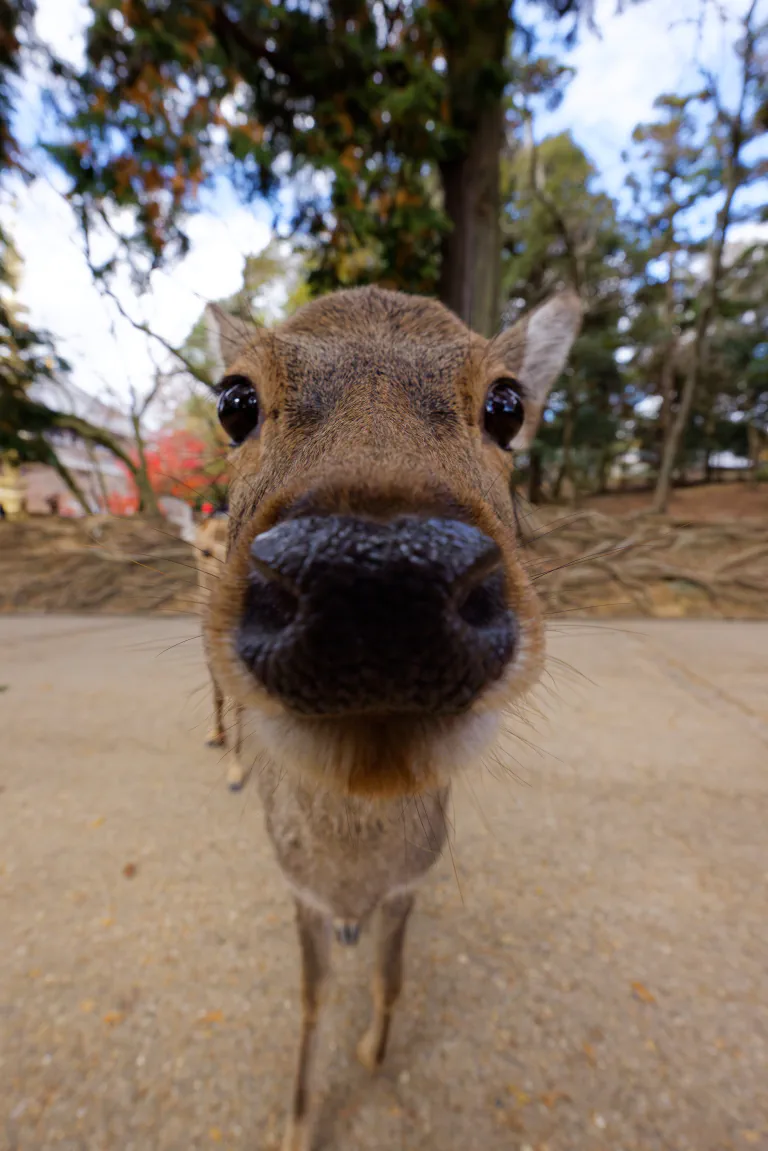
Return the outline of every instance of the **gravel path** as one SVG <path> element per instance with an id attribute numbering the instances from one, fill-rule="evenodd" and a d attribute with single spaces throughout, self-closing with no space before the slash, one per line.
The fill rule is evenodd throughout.
<path id="1" fill-rule="evenodd" d="M 354 1044 L 366 1021 L 369 942 L 339 953 L 320 1057 L 324 1099 L 317 1150 L 336 1151 L 721 1151 L 768 1147 L 768 624 L 642 623 L 621 625 L 575 623 L 554 629 L 544 720 L 510 743 L 509 769 L 467 778 L 456 791 L 454 852 L 425 886 L 409 937 L 406 992 L 385 1069 L 372 1081 L 353 1059 Z M 298 970 L 291 905 L 272 860 L 254 791 L 227 793 L 221 753 L 202 747 L 209 702 L 198 638 L 165 650 L 200 631 L 195 619 L 0 618 L 0 1148 L 70 1151 L 195 1151 L 202 1148 L 277 1149 L 291 1077 L 298 1020 Z"/>

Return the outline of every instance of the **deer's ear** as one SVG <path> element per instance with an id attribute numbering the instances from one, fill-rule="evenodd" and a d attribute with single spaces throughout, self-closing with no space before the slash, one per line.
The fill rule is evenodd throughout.
<path id="1" fill-rule="evenodd" d="M 515 448 L 524 449 L 530 446 L 541 418 L 549 392 L 564 367 L 573 344 L 581 327 L 582 307 L 578 296 L 571 290 L 554 296 L 533 310 L 494 342 L 494 349 L 509 366 L 512 373 L 518 377 L 525 393 L 525 422 L 514 443 Z"/>
<path id="2" fill-rule="evenodd" d="M 218 304 L 208 304 L 205 309 L 205 321 L 209 355 L 214 362 L 214 376 L 216 380 L 221 379 L 226 373 L 227 369 L 248 344 L 253 342 L 254 335 L 253 326 L 225 311 Z"/>

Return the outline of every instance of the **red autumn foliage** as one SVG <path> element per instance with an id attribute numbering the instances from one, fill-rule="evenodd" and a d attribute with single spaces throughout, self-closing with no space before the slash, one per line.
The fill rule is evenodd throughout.
<path id="1" fill-rule="evenodd" d="M 109 493 L 108 498 L 108 510 L 111 515 L 122 516 L 133 514 L 138 510 L 139 501 L 138 496 L 135 491 L 129 494 L 114 491 Z"/>
<path id="2" fill-rule="evenodd" d="M 208 452 L 204 441 L 185 429 L 168 429 L 157 434 L 152 445 L 145 450 L 148 475 L 154 491 L 159 495 L 167 495 L 190 500 L 194 492 L 201 491 L 210 485 L 211 477 L 206 468 Z"/>
<path id="3" fill-rule="evenodd" d="M 210 445 L 187 429 L 177 428 L 160 431 L 144 449 L 147 472 L 152 489 L 158 497 L 169 496 L 179 498 L 190 504 L 197 504 L 201 497 L 223 482 L 226 469 L 226 461 L 212 456 Z M 130 491 L 109 493 L 109 506 L 110 514 L 121 516 L 130 515 L 138 511 L 139 503 L 138 491 L 128 469 L 124 468 Z M 131 453 L 134 461 L 138 461 L 137 453 L 134 449 Z"/>

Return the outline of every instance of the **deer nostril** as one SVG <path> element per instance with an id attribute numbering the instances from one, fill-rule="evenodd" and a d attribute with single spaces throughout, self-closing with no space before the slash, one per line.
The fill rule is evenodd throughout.
<path id="1" fill-rule="evenodd" d="M 473 628 L 482 629 L 495 625 L 507 615 L 503 572 L 499 569 L 485 576 L 482 581 L 471 586 L 456 605 L 456 612 L 462 620 Z"/>
<path id="2" fill-rule="evenodd" d="M 285 629 L 295 618 L 298 608 L 298 596 L 282 583 L 267 577 L 260 572 L 253 572 L 250 578 L 244 606 L 244 624 L 263 634 L 275 634 Z"/>
<path id="3" fill-rule="evenodd" d="M 250 549 L 251 570 L 244 604 L 243 623 L 246 630 L 253 635 L 261 634 L 262 638 L 274 637 L 289 626 L 296 617 L 299 606 L 299 591 L 293 579 L 280 568 L 281 550 L 274 546 L 274 532 L 268 531 L 255 538 Z"/>

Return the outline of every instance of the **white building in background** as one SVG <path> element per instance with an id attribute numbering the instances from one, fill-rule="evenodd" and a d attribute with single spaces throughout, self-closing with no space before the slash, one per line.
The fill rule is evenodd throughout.
<path id="1" fill-rule="evenodd" d="M 61 462 L 72 474 L 93 513 L 106 512 L 110 509 L 128 511 L 135 495 L 134 485 L 121 462 L 106 448 L 88 443 L 72 432 L 62 430 L 51 434 L 49 438 Z M 108 431 L 128 453 L 133 446 L 133 437 L 130 419 L 125 413 L 84 391 L 69 381 L 41 381 L 31 387 L 30 396 L 49 407 L 74 415 Z M 26 491 L 26 511 L 32 514 L 49 514 L 58 501 L 59 514 L 75 516 L 84 514 L 80 505 L 53 467 L 41 464 L 25 464 L 21 469 Z"/>
<path id="2" fill-rule="evenodd" d="M 181 538 L 190 543 L 194 543 L 197 528 L 192 508 L 186 501 L 173 496 L 159 496 L 157 502 L 161 511 L 167 520 L 177 528 Z"/>

